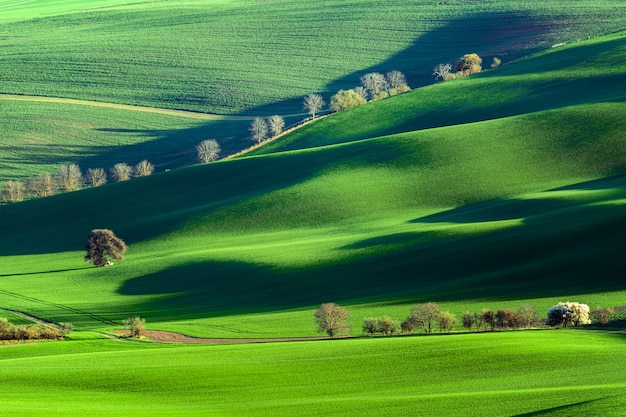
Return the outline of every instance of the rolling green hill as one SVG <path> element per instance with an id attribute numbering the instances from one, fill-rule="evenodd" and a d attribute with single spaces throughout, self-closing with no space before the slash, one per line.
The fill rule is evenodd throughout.
<path id="1" fill-rule="evenodd" d="M 551 49 L 510 65 L 475 75 L 469 78 L 427 87 L 377 103 L 355 108 L 301 129 L 284 140 L 270 144 L 254 152 L 258 154 L 320 146 L 436 127 L 462 124 L 597 102 L 626 102 L 626 65 L 623 60 L 626 53 L 626 33 L 619 32 L 612 35 Z M 590 128 L 589 135 L 595 135 L 594 129 Z M 562 122 L 553 128 L 558 129 Z"/>
<path id="2" fill-rule="evenodd" d="M 401 321 L 414 303 L 432 301 L 455 314 L 533 304 L 541 314 L 558 301 L 575 300 L 596 308 L 625 305 L 623 246 L 626 227 L 626 100 L 625 33 L 617 33 L 551 50 L 466 79 L 432 86 L 324 118 L 246 157 L 163 172 L 144 178 L 0 207 L 0 312 L 19 324 L 29 320 L 21 312 L 55 322 L 72 322 L 78 330 L 68 341 L 0 346 L 3 414 L 11 415 L 417 415 L 580 415 L 622 415 L 624 408 L 624 334 L 573 330 L 508 332 L 215 346 L 189 346 L 112 341 L 97 333 L 119 329 L 123 320 L 137 314 L 147 319 L 148 328 L 216 338 L 267 338 L 317 335 L 312 313 L 319 303 L 333 301 L 347 307 L 357 336 L 362 318 L 387 315 Z M 1 92 L 64 97 L 61 101 L 0 100 L 4 115 L 0 125 L 9 141 L 0 144 L 0 176 L 27 161 L 33 174 L 74 155 L 95 166 L 145 156 L 165 169 L 173 159 L 184 166 L 194 144 L 218 126 L 236 149 L 238 124 L 248 124 L 250 114 L 267 114 L 293 108 L 293 98 L 315 90 L 326 92 L 354 84 L 360 71 L 404 64 L 415 82 L 427 67 L 471 50 L 513 58 L 559 41 L 618 29 L 624 7 L 616 2 L 439 2 L 372 2 L 122 1 L 0 1 L 0 62 L 9 69 L 0 83 Z M 98 269 L 82 261 L 87 235 L 93 228 L 110 228 L 129 245 L 126 260 Z M 156 107 L 240 113 L 227 118 L 162 110 Z M 290 82 L 266 83 L 292 68 Z M 215 41 L 185 43 L 189 33 Z M 102 102 L 98 105 L 67 101 L 67 97 Z M 294 33 L 311 54 L 294 47 Z M 129 108 L 110 104 L 114 102 L 150 106 Z M 12 153 L 13 141 L 20 141 L 21 152 Z"/>
<path id="3" fill-rule="evenodd" d="M 330 93 L 357 84 L 360 76 L 367 71 L 397 69 L 405 72 L 412 86 L 430 85 L 433 66 L 441 62 L 449 62 L 468 52 L 476 52 L 488 59 L 497 55 L 508 61 L 560 42 L 569 42 L 623 29 L 624 3 L 612 0 L 576 1 L 511 1 L 470 2 L 455 0 L 445 2 L 372 0 L 343 2 L 328 0 L 305 2 L 294 0 L 275 2 L 212 0 L 76 1 L 40 0 L 34 2 L 1 0 L 0 39 L 2 43 L 0 93 L 53 96 L 220 113 L 244 112 L 257 114 L 292 113 L 301 107 L 301 97 L 312 92 Z"/>
<path id="4" fill-rule="evenodd" d="M 4 415 L 56 416 L 79 415 L 195 416 L 199 415 L 276 416 L 362 415 L 375 416 L 430 416 L 453 415 L 477 416 L 544 415 L 587 415 L 620 416 L 625 404 L 623 370 L 625 365 L 624 336 L 566 331 L 548 332 L 543 331 L 359 340 L 214 346 L 160 346 L 99 340 L 19 346 L 0 346 L 0 374 L 5 386 L 2 401 Z"/>
<path id="5" fill-rule="evenodd" d="M 525 300 L 535 300 L 543 310 L 560 297 L 582 297 L 593 307 L 619 305 L 624 290 L 621 279 L 624 269 L 619 253 L 625 213 L 621 206 L 625 190 L 624 104 L 617 89 L 612 96 L 602 96 L 604 78 L 599 77 L 587 103 L 484 121 L 410 132 L 328 146 L 244 158 L 169 172 L 142 179 L 0 208 L 5 233 L 0 239 L 4 270 L 4 302 L 42 317 L 74 322 L 80 328 L 107 327 L 136 312 L 169 329 L 181 325 L 197 334 L 312 334 L 309 306 L 329 300 L 353 304 L 359 313 L 395 299 L 389 313 L 401 318 L 414 301 L 436 299 L 460 314 L 465 308 L 480 309 L 487 303 L 501 302 L 515 307 Z M 110 269 L 87 268 L 80 253 L 89 229 L 110 227 L 130 245 L 128 260 Z M 622 35 L 615 35 L 569 48 L 567 53 L 589 54 L 590 45 L 606 52 L 587 64 L 588 73 L 617 71 L 613 46 Z M 507 71 L 532 66 L 536 78 L 547 79 L 559 49 L 509 67 Z M 481 87 L 492 75 L 430 87 L 463 92 L 473 83 Z M 221 331 L 212 327 L 223 320 L 236 324 L 238 315 L 253 312 L 263 313 L 255 324 L 239 323 Z M 364 106 L 384 120 L 385 110 L 399 98 Z M 545 93 L 556 97 L 570 85 L 554 83 Z M 330 121 L 359 112 L 345 112 L 316 123 L 320 128 Z M 426 89 L 405 95 L 415 101 Z M 53 282 L 57 292 L 50 296 L 48 285 Z M 539 71 L 543 59 L 548 74 Z M 24 276 L 33 287 L 25 290 Z M 263 319 L 273 324 L 263 329 Z M 563 73 L 576 72 L 561 66 Z"/>
<path id="6" fill-rule="evenodd" d="M 491 57 L 497 55 L 507 62 L 558 43 L 575 41 L 621 29 L 624 5 L 613 0 L 576 2 L 546 1 L 435 2 L 422 0 L 393 2 L 373 0 L 338 3 L 330 0 L 307 3 L 295 0 L 275 2 L 208 0 L 179 1 L 117 1 L 0 0 L 0 64 L 4 70 L 0 85 L 0 123 L 0 185 L 9 180 L 23 180 L 42 172 L 52 173 L 60 164 L 77 163 L 83 168 L 109 167 L 118 162 L 134 163 L 147 158 L 160 170 L 178 168 L 195 162 L 194 145 L 207 137 L 219 140 L 225 157 L 249 146 L 248 129 L 250 115 L 286 114 L 288 126 L 302 119 L 302 96 L 316 91 L 328 98 L 340 88 L 352 88 L 367 71 L 403 70 L 413 87 L 432 84 L 432 67 L 441 62 L 452 62 L 469 50 L 482 54 L 488 67 Z M 475 114 L 457 118 L 432 115 L 431 123 L 409 120 L 400 112 L 379 130 L 353 131 L 370 137 L 444 124 L 481 120 Z M 248 116 L 226 118 L 200 114 L 155 114 L 154 107 Z M 132 108 L 116 107 L 109 103 L 145 106 Z M 317 141 L 315 131 L 307 131 L 308 140 Z M 336 131 L 324 130 L 340 141 Z M 446 108 L 445 102 L 437 102 L 435 108 Z M 86 100 L 81 103 L 57 98 Z M 519 114 L 511 110 L 500 115 Z"/>

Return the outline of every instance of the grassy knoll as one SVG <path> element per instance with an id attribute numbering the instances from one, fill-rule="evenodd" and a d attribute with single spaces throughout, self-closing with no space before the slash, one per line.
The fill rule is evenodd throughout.
<path id="1" fill-rule="evenodd" d="M 212 0 L 74 1 L 40 0 L 30 2 L 1 0 L 0 39 L 2 46 L 0 64 L 5 69 L 0 85 L 0 92 L 64 97 L 220 113 L 244 112 L 257 114 L 292 113 L 301 107 L 301 97 L 310 92 L 329 94 L 358 83 L 359 76 L 368 71 L 398 69 L 406 73 L 412 86 L 431 84 L 432 67 L 441 62 L 449 62 L 468 52 L 477 52 L 489 59 L 496 54 L 506 62 L 550 45 L 612 32 L 623 28 L 624 5 L 613 0 L 566 2 L 554 0 L 538 2 L 533 0 L 480 2 L 450 1 L 444 4 L 427 0 L 400 2 L 377 0 L 342 2 L 331 0 L 304 2 L 297 0 L 274 2 Z"/>
<path id="2" fill-rule="evenodd" d="M 18 346 L 1 346 L 0 374 L 4 382 L 3 411 L 4 415 L 160 415 L 317 416 L 322 414 L 384 416 L 437 415 L 498 416 L 540 413 L 544 415 L 621 415 L 625 402 L 623 372 L 626 362 L 623 346 L 625 335 L 556 331 L 545 331 L 401 338 L 221 346 L 159 346 L 98 340 Z"/>

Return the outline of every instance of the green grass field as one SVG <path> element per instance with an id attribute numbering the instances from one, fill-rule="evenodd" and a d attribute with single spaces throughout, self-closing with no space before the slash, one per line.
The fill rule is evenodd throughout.
<path id="1" fill-rule="evenodd" d="M 161 346 L 100 340 L 18 346 L 0 346 L 0 372 L 3 382 L 3 415 L 75 415 L 100 416 L 113 415 L 302 416 L 337 415 L 402 416 L 416 415 L 425 416 L 455 415 L 474 416 L 549 415 L 589 415 L 620 416 L 626 403 L 623 369 L 626 365 L 623 335 L 568 331 L 539 331 L 380 339 L 214 346 Z"/>
<path id="2" fill-rule="evenodd" d="M 0 107 L 9 117 L 0 117 L 0 185 L 9 180 L 25 180 L 39 173 L 54 173 L 60 165 L 72 163 L 77 164 L 84 170 L 100 167 L 107 170 L 119 161 L 133 165 L 142 160 L 146 159 L 153 163 L 157 172 L 178 168 L 198 163 L 195 147 L 203 139 L 216 139 L 220 145 L 222 158 L 253 145 L 247 130 L 253 118 L 244 116 L 222 116 L 162 109 L 63 99 L 49 99 L 44 97 L 0 96 Z M 284 117 L 288 126 L 301 120 L 302 115 Z"/>
<path id="3" fill-rule="evenodd" d="M 301 97 L 314 91 L 329 94 L 358 83 L 360 75 L 371 70 L 400 70 L 407 73 L 411 86 L 430 84 L 432 68 L 438 63 L 452 61 L 471 50 L 488 58 L 498 55 L 507 61 L 560 42 L 569 42 L 622 29 L 623 3 L 609 0 L 576 2 L 569 8 L 562 1 L 474 2 L 450 1 L 444 6 L 431 1 L 392 2 L 377 0 L 341 3 L 331 0 L 304 3 L 296 0 L 273 2 L 210 0 L 110 1 L 66 2 L 51 0 L 24 2 L 4 0 L 0 3 L 0 39 L 4 40 L 0 63 L 5 70 L 0 85 L 0 92 L 64 97 L 220 113 L 244 112 L 257 114 L 292 113 L 301 107 Z"/>
<path id="4" fill-rule="evenodd" d="M 69 1 L 47 0 L 27 1 L 1 0 L 0 5 L 0 63 L 5 70 L 0 80 L 0 93 L 17 94 L 20 98 L 0 96 L 0 112 L 5 115 L 0 122 L 0 185 L 9 180 L 23 180 L 42 172 L 54 172 L 60 164 L 77 163 L 83 168 L 109 167 L 118 162 L 134 163 L 147 158 L 159 169 L 178 168 L 195 162 L 194 145 L 207 137 L 219 140 L 225 156 L 247 148 L 249 119 L 216 118 L 203 114 L 196 121 L 179 114 L 144 114 L 124 108 L 83 106 L 67 101 L 39 101 L 42 97 L 80 99 L 105 105 L 115 103 L 173 109 L 225 114 L 288 115 L 288 126 L 302 119 L 302 96 L 316 91 L 327 98 L 341 88 L 352 88 L 367 71 L 403 70 L 413 87 L 432 84 L 432 67 L 441 62 L 451 62 L 471 50 L 485 56 L 485 68 L 495 54 L 507 62 L 557 43 L 575 41 L 621 29 L 624 5 L 613 0 L 576 2 L 576 7 L 565 7 L 558 1 L 495 1 L 491 3 L 451 1 L 441 5 L 430 1 L 392 2 L 373 0 L 338 4 L 329 0 L 307 4 L 296 0 L 273 2 L 209 0 L 184 1 Z M 387 128 L 404 131 L 408 128 L 389 119 Z"/>
<path id="5" fill-rule="evenodd" d="M 165 329 L 183 328 L 196 335 L 298 336 L 315 333 L 310 316 L 315 305 L 329 300 L 350 304 L 358 323 L 371 309 L 388 303 L 390 310 L 376 309 L 402 320 L 413 302 L 435 300 L 459 316 L 465 309 L 513 307 L 531 299 L 543 311 L 562 297 L 577 298 L 595 308 L 623 305 L 622 267 L 619 254 L 624 213 L 624 105 L 618 91 L 605 102 L 592 94 L 589 103 L 492 120 L 417 131 L 335 145 L 246 158 L 177 170 L 143 179 L 0 208 L 4 226 L 0 246 L 3 263 L 3 303 L 41 317 L 72 322 L 80 329 L 109 328 L 134 313 Z M 129 244 L 128 260 L 112 268 L 94 269 L 82 262 L 82 248 L 89 230 L 99 227 L 111 228 Z M 603 61 L 611 72 L 623 36 L 615 35 L 566 50 L 597 57 L 586 66 L 590 73 L 601 72 Z M 540 68 L 541 59 L 548 68 L 564 52 L 558 50 L 515 65 Z M 481 86 L 490 76 L 430 87 L 464 92 L 472 81 Z M 382 114 L 395 99 L 362 107 Z M 552 96 L 571 87 L 566 83 L 553 85 Z M 322 126 L 345 113 L 315 123 Z M 249 322 L 239 318 L 255 312 Z M 419 90 L 406 97 L 421 97 Z M 607 53 L 590 53 L 590 47 Z"/>
<path id="6" fill-rule="evenodd" d="M 0 207 L 0 314 L 18 325 L 30 321 L 18 312 L 55 322 L 72 322 L 78 331 L 66 341 L 0 345 L 1 408 L 6 415 L 421 415 L 505 416 L 520 415 L 624 415 L 624 334 L 581 330 L 525 331 L 229 345 L 194 346 L 111 340 L 99 333 L 121 328 L 122 320 L 137 314 L 147 319 L 147 328 L 215 338 L 315 337 L 314 311 L 321 302 L 337 302 L 350 311 L 354 336 L 359 335 L 364 317 L 406 318 L 413 303 L 434 301 L 460 318 L 464 311 L 512 308 L 531 302 L 541 315 L 559 301 L 579 301 L 595 308 L 626 306 L 623 253 L 626 192 L 626 34 L 618 32 L 552 49 L 470 78 L 428 87 L 324 118 L 244 157 L 163 172 L 144 178 Z M 194 144 L 207 137 L 224 138 L 223 149 L 241 150 L 251 115 L 302 111 L 293 107 L 295 97 L 354 85 L 360 71 L 399 68 L 418 84 L 422 69 L 471 51 L 514 58 L 550 45 L 620 29 L 623 5 L 613 2 L 447 2 L 339 2 L 155 1 L 0 1 L 0 62 L 8 69 L 0 84 L 0 116 L 0 181 L 51 170 L 56 163 L 79 162 L 84 169 L 149 158 L 161 170 L 191 164 Z M 83 262 L 86 237 L 93 228 L 110 228 L 129 245 L 125 260 L 105 269 Z M 229 113 L 223 117 L 172 109 Z M 213 42 L 183 42 L 190 34 Z"/>

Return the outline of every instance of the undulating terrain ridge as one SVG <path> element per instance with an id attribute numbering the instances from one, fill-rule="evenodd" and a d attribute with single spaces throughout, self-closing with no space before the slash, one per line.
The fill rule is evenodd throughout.
<path id="1" fill-rule="evenodd" d="M 12 118 L 1 121 L 0 146 L 12 145 L 10 153 L 0 152 L 0 182 L 25 179 L 41 172 L 53 172 L 60 164 L 77 163 L 84 169 L 100 167 L 107 168 L 118 162 L 133 164 L 147 158 L 161 171 L 195 163 L 193 146 L 207 137 L 219 140 L 225 157 L 249 146 L 248 119 L 222 117 L 190 119 L 182 114 L 165 117 L 99 107 L 85 107 L 91 101 L 234 115 L 284 115 L 289 126 L 303 119 L 302 97 L 310 93 L 320 93 L 327 99 L 341 88 L 353 88 L 365 72 L 401 70 L 413 88 L 433 84 L 432 68 L 439 63 L 453 62 L 468 51 L 481 54 L 487 67 L 495 55 L 506 63 L 556 44 L 568 43 L 623 29 L 626 4 L 615 0 L 573 1 L 496 0 L 486 1 L 399 1 L 377 0 L 304 2 L 299 0 L 264 1 L 188 0 L 133 1 L 73 0 L 0 0 L 0 65 L 4 70 L 0 82 L 0 110 Z M 40 104 L 41 97 L 82 100 L 82 105 L 65 100 Z M 38 156 L 52 151 L 52 158 L 41 161 Z M 123 153 L 119 145 L 131 145 Z"/>
<path id="2" fill-rule="evenodd" d="M 30 415 L 389 416 L 623 415 L 626 408 L 626 334 L 618 329 L 595 331 L 582 329 L 464 332 L 459 319 L 453 334 L 360 338 L 363 318 L 388 316 L 401 322 L 415 303 L 435 302 L 460 318 L 463 313 L 533 304 L 541 316 L 559 301 L 580 301 L 595 309 L 625 306 L 626 166 L 626 5 L 616 1 L 317 1 L 34 1 L 0 0 L 0 183 L 52 171 L 61 164 L 78 163 L 85 168 L 150 159 L 158 168 L 153 176 L 0 206 L 0 315 L 19 325 L 36 319 L 75 325 L 67 340 L 0 345 L 0 370 L 2 415 Z M 318 92 L 327 99 L 341 88 L 355 87 L 363 73 L 393 69 L 406 73 L 412 92 L 326 116 L 238 158 L 194 166 L 195 145 L 204 138 L 218 138 L 226 156 L 248 147 L 250 121 L 256 116 L 285 115 L 289 125 L 303 120 L 302 96 Z M 216 339 L 317 338 L 313 312 L 324 302 L 337 302 L 351 313 L 351 338 L 291 342 L 188 344 L 121 340 L 112 335 L 129 316 L 145 317 L 148 328 Z M 103 269 L 84 262 L 86 237 L 95 228 L 110 228 L 128 244 L 125 259 Z M 485 69 L 493 56 L 501 56 L 504 66 L 462 79 L 433 84 L 432 69 L 437 63 L 452 62 L 468 51 L 483 55 Z"/>

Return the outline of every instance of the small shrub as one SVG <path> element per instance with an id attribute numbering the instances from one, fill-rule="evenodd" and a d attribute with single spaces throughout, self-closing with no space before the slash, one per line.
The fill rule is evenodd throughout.
<path id="1" fill-rule="evenodd" d="M 489 309 L 484 309 L 481 314 L 482 316 L 482 321 L 484 324 L 488 324 L 490 326 L 491 330 L 494 330 L 496 323 L 496 314 L 493 310 Z"/>
<path id="2" fill-rule="evenodd" d="M 401 324 L 402 333 L 404 334 L 408 334 L 412 333 L 415 328 L 418 324 L 412 316 L 408 316 Z"/>
<path id="3" fill-rule="evenodd" d="M 411 88 L 407 85 L 401 85 L 401 86 L 394 88 L 390 89 L 388 92 L 389 96 L 393 96 L 405 93 L 411 91 Z"/>
<path id="4" fill-rule="evenodd" d="M 476 319 L 476 315 L 473 313 L 468 312 L 464 312 L 462 318 L 462 323 L 463 327 L 471 331 L 471 330 L 474 325 Z"/>
<path id="5" fill-rule="evenodd" d="M 446 311 L 439 314 L 437 320 L 439 326 L 440 332 L 444 332 L 448 333 L 452 331 L 456 323 L 456 316 L 448 311 Z"/>
<path id="6" fill-rule="evenodd" d="M 387 91 L 382 91 L 378 93 L 373 95 L 372 97 L 372 101 L 376 101 L 384 99 L 389 97 L 389 92 Z"/>
<path id="7" fill-rule="evenodd" d="M 124 322 L 125 328 L 128 328 L 130 337 L 137 338 L 141 337 L 145 330 L 145 326 L 146 320 L 138 316 L 133 317 L 129 318 Z"/>
<path id="8" fill-rule="evenodd" d="M 398 323 L 389 317 L 385 316 L 385 317 L 377 319 L 377 325 L 378 331 L 387 336 L 397 332 L 398 327 Z"/>
<path id="9" fill-rule="evenodd" d="M 373 318 L 368 318 L 364 319 L 362 327 L 363 333 L 373 334 L 378 332 L 379 330 L 378 331 L 377 319 Z"/>

